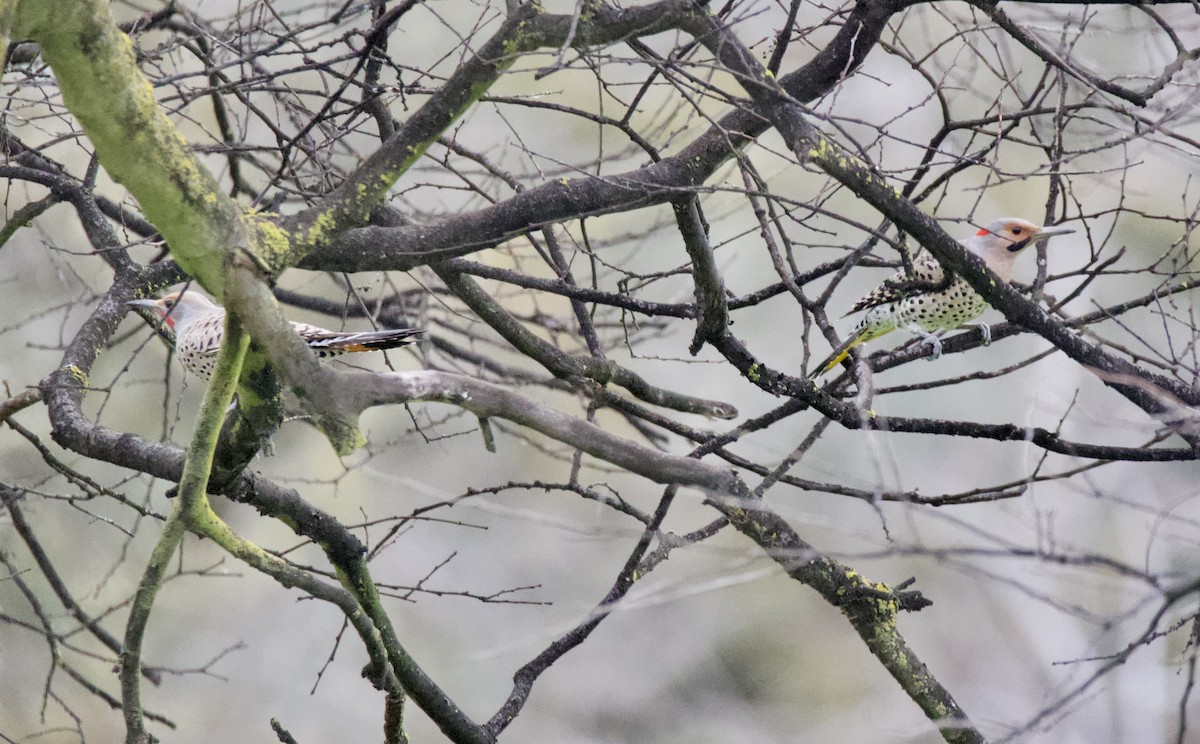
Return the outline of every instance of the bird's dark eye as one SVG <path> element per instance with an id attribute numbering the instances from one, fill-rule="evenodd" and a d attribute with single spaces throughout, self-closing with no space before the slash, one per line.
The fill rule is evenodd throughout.
<path id="1" fill-rule="evenodd" d="M 168 310 L 173 308 L 175 304 L 175 301 L 171 300 L 167 300 L 163 302 L 165 306 Z"/>
<path id="2" fill-rule="evenodd" d="M 1021 235 L 1023 231 L 1023 228 L 1019 226 L 1015 226 L 1011 228 L 1014 235 Z"/>

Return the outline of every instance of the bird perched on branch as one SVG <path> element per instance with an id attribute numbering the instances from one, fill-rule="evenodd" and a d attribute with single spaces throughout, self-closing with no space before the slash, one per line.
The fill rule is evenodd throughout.
<path id="1" fill-rule="evenodd" d="M 206 380 L 211 378 L 224 330 L 225 309 L 197 291 L 174 292 L 157 299 L 133 300 L 126 304 L 151 310 L 174 332 L 176 352 L 184 367 L 190 372 Z M 319 357 L 330 357 L 348 353 L 391 349 L 412 343 L 423 330 L 417 329 L 400 329 L 364 332 L 339 332 L 293 321 L 290 325 Z"/>
<path id="2" fill-rule="evenodd" d="M 932 346 L 934 360 L 941 354 L 941 342 L 934 332 L 952 330 L 979 317 L 988 307 L 987 302 L 963 279 L 952 274 L 948 276 L 933 255 L 923 252 L 913 262 L 913 276 L 901 270 L 858 301 L 847 314 L 863 310 L 868 311 L 847 339 L 823 362 L 814 368 L 809 378 L 816 378 L 838 365 L 854 347 L 902 327 L 919 336 Z M 1014 259 L 1036 241 L 1074 231 L 1063 227 L 1039 227 L 1025 220 L 1010 217 L 995 220 L 962 243 L 965 248 L 980 258 L 1004 282 L 1011 282 Z M 985 343 L 990 342 L 990 328 L 981 322 Z"/>

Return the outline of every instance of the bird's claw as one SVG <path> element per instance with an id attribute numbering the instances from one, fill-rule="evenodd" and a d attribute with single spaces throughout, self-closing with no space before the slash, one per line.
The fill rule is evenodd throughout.
<path id="1" fill-rule="evenodd" d="M 985 346 L 990 346 L 992 339 L 990 324 L 980 322 L 978 325 L 982 338 L 982 344 Z"/>
<path id="2" fill-rule="evenodd" d="M 941 340 L 935 335 L 927 331 L 914 323 L 908 327 L 908 330 L 914 334 L 919 336 L 925 344 L 929 345 L 931 350 L 931 356 L 927 357 L 927 361 L 934 361 L 940 358 L 943 350 Z"/>
<path id="3" fill-rule="evenodd" d="M 942 343 L 940 339 L 932 335 L 924 337 L 924 342 L 930 346 L 931 350 L 931 355 L 927 357 L 927 361 L 932 362 L 940 358 L 942 354 Z"/>

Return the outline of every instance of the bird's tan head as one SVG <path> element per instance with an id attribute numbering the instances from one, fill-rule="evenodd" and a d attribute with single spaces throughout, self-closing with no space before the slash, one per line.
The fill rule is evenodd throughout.
<path id="1" fill-rule="evenodd" d="M 991 248 L 1015 254 L 1020 252 L 1036 241 L 1056 235 L 1071 233 L 1073 230 L 1059 226 L 1041 227 L 1023 219 L 1010 217 L 994 220 L 975 234 L 974 241 L 986 248 Z"/>
<path id="2" fill-rule="evenodd" d="M 1070 229 L 1058 226 L 1041 227 L 1020 218 L 1010 217 L 994 220 L 963 243 L 970 251 L 984 260 L 988 267 L 1006 282 L 1011 281 L 1015 257 L 1037 241 L 1054 236 L 1074 232 Z"/>
<path id="3" fill-rule="evenodd" d="M 185 325 L 196 318 L 221 309 L 200 292 L 193 290 L 186 290 L 169 293 L 157 299 L 145 299 L 129 301 L 127 305 L 149 309 L 172 329 L 181 324 Z"/>

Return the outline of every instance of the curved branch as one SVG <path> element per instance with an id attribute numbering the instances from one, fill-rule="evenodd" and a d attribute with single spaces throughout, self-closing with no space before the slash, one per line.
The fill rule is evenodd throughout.
<path id="1" fill-rule="evenodd" d="M 898 611 L 918 609 L 928 603 L 920 595 L 869 582 L 856 572 L 820 554 L 760 500 L 754 498 L 734 472 L 687 457 L 674 456 L 637 445 L 585 421 L 569 417 L 510 390 L 461 375 L 428 371 L 384 374 L 342 373 L 344 384 L 358 407 L 416 400 L 450 402 L 479 416 L 510 420 L 659 483 L 698 487 L 708 492 L 706 502 L 718 509 L 738 530 L 755 541 L 793 577 L 819 592 L 825 600 L 842 611 L 873 653 L 931 718 L 946 725 L 942 732 L 949 742 L 983 742 L 946 689 L 925 669 L 894 626 Z"/>
<path id="2" fill-rule="evenodd" d="M 694 196 L 674 202 L 672 206 L 678 229 L 691 262 L 697 313 L 697 325 L 688 351 L 695 356 L 707 340 L 725 335 L 730 324 L 729 310 L 724 283 L 716 263 L 704 220 L 701 214 L 698 199 Z"/>
<path id="3" fill-rule="evenodd" d="M 447 372 L 423 371 L 377 374 L 347 371 L 338 373 L 347 405 L 359 411 L 375 405 L 416 401 L 452 403 L 482 418 L 499 418 L 517 423 L 593 456 L 659 483 L 696 487 L 727 496 L 743 493 L 746 489 L 733 471 L 686 457 L 669 454 L 637 444 L 584 420 L 559 412 L 515 391 L 474 378 Z"/>
<path id="4" fill-rule="evenodd" d="M 602 385 L 612 382 L 623 387 L 640 399 L 655 405 L 679 411 L 723 419 L 732 419 L 737 415 L 736 409 L 728 403 L 707 400 L 685 395 L 651 385 L 645 379 L 611 360 L 592 356 L 580 357 L 570 356 L 539 338 L 513 318 L 471 278 L 440 264 L 432 267 L 445 284 L 482 319 L 525 355 L 541 363 L 556 376 L 568 380 L 588 379 Z"/>
<path id="5" fill-rule="evenodd" d="M 427 225 L 353 228 L 328 236 L 328 242 L 316 245 L 296 264 L 299 268 L 336 271 L 405 270 L 436 261 L 471 253 L 534 229 L 565 220 L 662 204 L 693 192 L 735 155 L 735 151 L 768 130 L 771 124 L 756 112 L 737 107 L 675 155 L 622 174 L 549 181 L 490 206 Z M 834 38 L 801 68 L 779 79 L 779 86 L 797 101 L 811 101 L 827 92 L 860 64 L 875 47 L 892 14 L 908 4 L 886 0 L 865 0 L 857 2 Z"/>
<path id="6" fill-rule="evenodd" d="M 521 3 L 477 52 L 459 66 L 451 77 L 426 103 L 397 128 L 392 136 L 318 206 L 281 221 L 281 225 L 295 236 L 284 264 L 294 264 L 312 251 L 321 249 L 346 229 L 363 224 L 364 217 L 382 205 L 390 188 L 460 116 L 472 106 L 521 55 L 544 47 L 560 47 L 564 42 L 583 49 L 675 29 L 700 12 L 692 0 L 662 0 L 648 5 L 625 9 L 598 4 L 590 6 L 585 16 L 545 14 L 537 3 Z M 445 253 L 442 259 L 461 254 Z"/>

